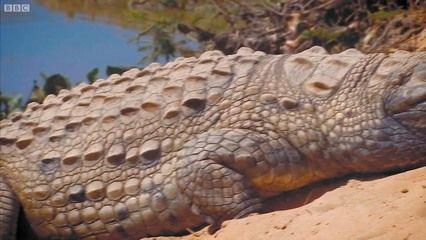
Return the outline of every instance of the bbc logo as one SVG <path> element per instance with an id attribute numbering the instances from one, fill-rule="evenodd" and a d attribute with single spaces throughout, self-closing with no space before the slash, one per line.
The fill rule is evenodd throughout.
<path id="1" fill-rule="evenodd" d="M 17 13 L 21 12 L 23 13 L 30 12 L 30 4 L 4 4 L 3 10 L 7 13 Z"/>

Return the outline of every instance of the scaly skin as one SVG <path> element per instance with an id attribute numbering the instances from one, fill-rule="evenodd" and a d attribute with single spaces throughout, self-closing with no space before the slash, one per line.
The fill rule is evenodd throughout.
<path id="1" fill-rule="evenodd" d="M 322 180 L 352 173 L 378 172 L 426 165 L 426 53 L 363 54 L 353 49 L 334 55 L 327 54 L 322 48 L 315 47 L 302 53 L 293 55 L 268 55 L 245 48 L 240 49 L 236 55 L 225 56 L 216 51 L 205 53 L 198 58 L 182 58 L 163 66 L 153 64 L 143 70 L 133 69 L 120 76 L 113 75 L 92 85 L 82 84 L 70 90 L 62 90 L 58 96 L 48 96 L 42 104 L 31 103 L 25 112 L 14 114 L 7 120 L 1 122 L 0 148 L 0 234 L 2 239 L 12 239 L 18 210 L 20 205 L 33 228 L 40 237 L 50 239 L 138 239 L 146 236 L 171 235 L 210 223 L 219 223 L 226 219 L 242 217 L 259 210 L 263 199 Z"/>

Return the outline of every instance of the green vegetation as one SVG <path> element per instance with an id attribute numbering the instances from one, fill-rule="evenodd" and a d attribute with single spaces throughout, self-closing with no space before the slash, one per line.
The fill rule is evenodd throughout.
<path id="1" fill-rule="evenodd" d="M 171 58 L 176 56 L 176 46 L 178 46 L 170 32 L 166 30 L 167 26 L 162 27 L 156 26 L 152 26 L 151 28 L 140 34 L 135 38 L 131 41 L 138 45 L 138 50 L 142 52 L 147 52 L 140 62 L 144 64 L 154 61 L 158 61 L 160 57 L 164 57 L 166 61 L 169 61 Z M 152 37 L 152 41 L 148 41 L 143 38 L 144 35 L 149 33 Z"/>
<path id="2" fill-rule="evenodd" d="M 132 68 L 133 67 L 125 67 L 111 66 L 107 66 L 106 71 L 106 73 L 108 76 L 114 74 L 121 74 L 126 71 Z"/>
<path id="3" fill-rule="evenodd" d="M 97 68 L 95 68 L 91 70 L 86 76 L 88 80 L 89 83 L 93 83 L 97 78 L 99 71 L 99 69 Z"/>
<path id="4" fill-rule="evenodd" d="M 22 96 L 20 95 L 16 95 L 11 97 L 3 96 L 1 92 L 0 93 L 0 120 L 6 118 L 8 114 L 13 113 L 11 112 L 19 111 L 21 110 L 22 102 Z"/>
<path id="5" fill-rule="evenodd" d="M 370 13 L 368 13 L 368 18 L 373 21 L 388 21 L 393 18 L 400 14 L 404 13 L 404 11 L 400 9 L 388 10 L 383 9 L 385 8 L 380 8 L 380 10 L 376 12 Z"/>
<path id="6" fill-rule="evenodd" d="M 330 31 L 324 28 L 318 27 L 319 28 L 314 28 L 309 30 L 305 30 L 302 32 L 302 36 L 307 39 L 318 38 L 327 41 L 336 41 L 342 34 L 342 32 L 334 31 Z"/>
<path id="7" fill-rule="evenodd" d="M 44 77 L 45 83 L 43 89 L 43 91 L 46 96 L 50 94 L 58 94 L 61 89 L 70 89 L 70 84 L 68 79 L 60 74 L 55 74 L 49 77 Z"/>

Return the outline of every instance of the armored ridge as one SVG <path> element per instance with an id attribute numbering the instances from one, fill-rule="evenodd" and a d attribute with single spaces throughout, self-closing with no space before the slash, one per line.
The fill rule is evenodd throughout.
<path id="1" fill-rule="evenodd" d="M 426 164 L 426 53 L 363 54 L 353 49 L 330 56 L 323 48 L 315 47 L 296 55 L 267 55 L 243 47 L 234 55 L 225 56 L 219 51 L 206 52 L 198 58 L 181 58 L 162 66 L 155 63 L 142 70 L 133 69 L 121 75 L 113 75 L 92 85 L 82 84 L 70 90 L 62 90 L 58 96 L 49 95 L 42 104 L 31 103 L 25 112 L 13 114 L 0 124 L 0 234 L 2 239 L 13 238 L 17 213 L 20 205 L 37 234 L 45 238 L 116 239 L 138 239 L 145 236 L 169 235 L 209 223 L 219 223 L 226 219 L 242 217 L 261 208 L 262 199 L 324 179 L 331 178 L 354 172 L 377 172 Z"/>

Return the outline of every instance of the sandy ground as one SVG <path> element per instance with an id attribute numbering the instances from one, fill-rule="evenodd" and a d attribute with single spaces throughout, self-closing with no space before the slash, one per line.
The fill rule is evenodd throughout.
<path id="1" fill-rule="evenodd" d="M 426 167 L 413 170 L 389 176 L 373 176 L 358 178 L 335 180 L 288 194 L 280 196 L 268 202 L 269 213 L 250 216 L 246 218 L 227 221 L 223 224 L 221 229 L 212 235 L 208 234 L 207 227 L 189 236 L 179 237 L 167 237 L 145 238 L 152 240 L 210 240 L 214 239 L 227 240 L 241 239 L 250 240 L 272 240 L 313 239 L 317 240 L 326 239 L 349 239 L 400 240 L 404 239 L 417 240 L 426 240 Z"/>

